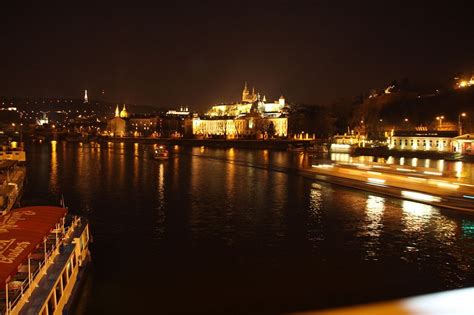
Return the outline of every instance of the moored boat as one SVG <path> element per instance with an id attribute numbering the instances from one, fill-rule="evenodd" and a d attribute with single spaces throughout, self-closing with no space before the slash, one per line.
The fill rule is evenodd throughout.
<path id="1" fill-rule="evenodd" d="M 161 145 L 154 149 L 153 156 L 153 158 L 156 160 L 164 160 L 169 158 L 169 153 L 167 149 L 163 146 Z"/>
<path id="2" fill-rule="evenodd" d="M 89 246 L 90 238 L 88 222 L 84 218 L 68 215 L 67 209 L 60 207 L 40 206 L 15 209 L 0 218 L 0 231 L 3 237 L 0 241 L 0 282 L 3 286 L 0 290 L 0 314 L 63 314 L 69 310 L 79 278 L 84 271 L 84 267 L 90 259 Z"/>
<path id="3" fill-rule="evenodd" d="M 4 214 L 11 210 L 14 206 L 16 202 L 20 200 L 23 193 L 24 184 L 26 177 L 26 168 L 20 164 L 19 160 L 0 160 L 0 214 Z"/>

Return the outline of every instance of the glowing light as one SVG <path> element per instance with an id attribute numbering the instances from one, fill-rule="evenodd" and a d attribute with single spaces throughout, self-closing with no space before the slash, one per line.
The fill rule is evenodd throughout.
<path id="1" fill-rule="evenodd" d="M 403 168 L 396 168 L 396 170 L 404 172 L 416 172 L 415 170 Z"/>
<path id="2" fill-rule="evenodd" d="M 439 182 L 439 180 L 436 184 L 437 186 L 441 188 L 458 189 L 459 187 L 460 186 L 456 184 L 452 184 L 447 182 Z"/>
<path id="3" fill-rule="evenodd" d="M 441 200 L 441 198 L 426 194 L 410 191 L 402 191 L 401 194 L 404 197 L 415 200 L 429 202 L 440 202 Z"/>
<path id="4" fill-rule="evenodd" d="M 332 168 L 335 166 L 328 164 L 321 164 L 319 165 L 312 165 L 312 167 L 319 168 Z"/>
<path id="5" fill-rule="evenodd" d="M 372 183 L 383 184 L 387 181 L 386 180 L 377 178 L 368 178 L 368 181 Z"/>
<path id="6" fill-rule="evenodd" d="M 440 172 L 426 171 L 422 172 L 427 175 L 431 175 L 440 176 L 443 174 Z"/>

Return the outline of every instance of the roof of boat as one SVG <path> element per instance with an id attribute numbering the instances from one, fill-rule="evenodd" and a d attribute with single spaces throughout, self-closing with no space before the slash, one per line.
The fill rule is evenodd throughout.
<path id="1" fill-rule="evenodd" d="M 37 246 L 43 242 L 44 237 L 48 235 L 55 226 L 65 216 L 67 212 L 66 208 L 47 206 L 34 206 L 15 209 L 5 215 L 0 217 L 0 283 L 4 283 L 8 281 L 9 277 L 17 272 L 19 266 Z"/>

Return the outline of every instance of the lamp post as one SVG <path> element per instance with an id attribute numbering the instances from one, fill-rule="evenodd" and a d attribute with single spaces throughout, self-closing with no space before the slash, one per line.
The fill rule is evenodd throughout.
<path id="1" fill-rule="evenodd" d="M 458 115 L 458 125 L 459 135 L 462 135 L 462 126 L 461 117 L 466 117 L 466 113 L 464 112 Z"/>
<path id="2" fill-rule="evenodd" d="M 439 126 L 442 126 L 442 121 L 444 118 L 444 116 L 437 116 L 436 119 L 437 120 L 439 121 Z"/>

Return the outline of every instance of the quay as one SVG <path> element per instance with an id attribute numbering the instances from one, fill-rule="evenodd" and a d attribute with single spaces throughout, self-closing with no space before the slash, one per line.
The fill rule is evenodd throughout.
<path id="1" fill-rule="evenodd" d="M 299 146 L 306 148 L 310 146 L 315 141 L 307 139 L 300 140 L 288 139 L 269 139 L 265 140 L 245 139 L 199 139 L 177 138 L 146 138 L 124 137 L 105 137 L 103 138 L 98 138 L 97 142 L 108 142 L 119 143 L 123 142 L 128 143 L 153 144 L 175 145 L 196 146 L 216 147 L 221 148 L 259 149 L 287 150 L 291 146 Z"/>

